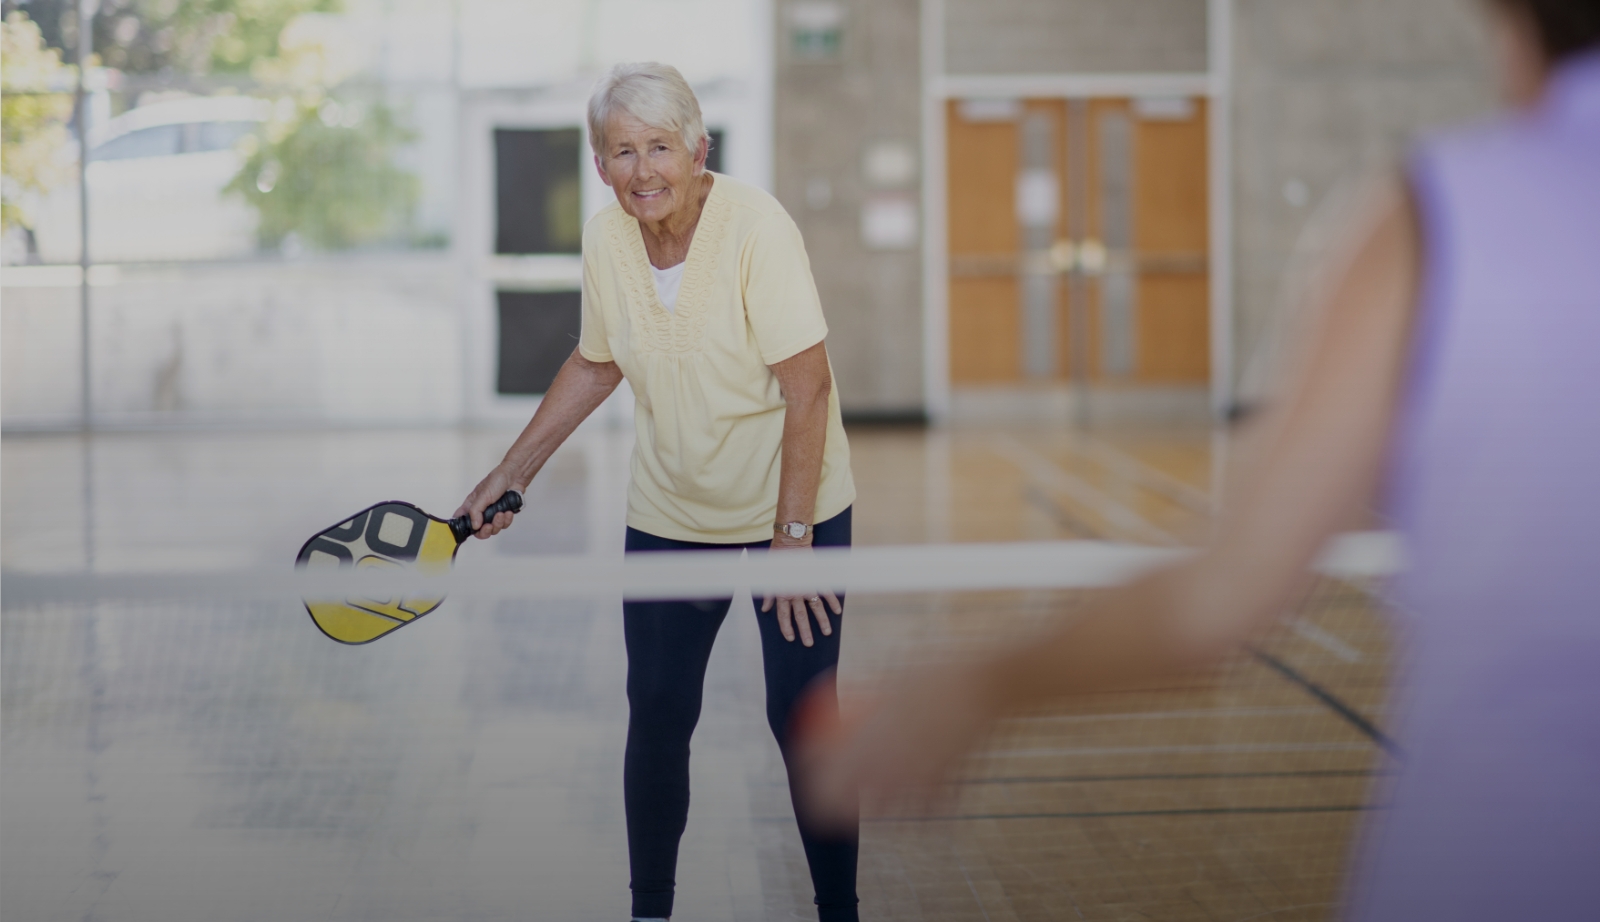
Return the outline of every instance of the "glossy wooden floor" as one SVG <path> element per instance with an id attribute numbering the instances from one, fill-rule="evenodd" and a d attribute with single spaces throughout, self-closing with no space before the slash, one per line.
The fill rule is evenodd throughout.
<path id="1" fill-rule="evenodd" d="M 5 610 L 1 636 L 4 719 L 0 743 L 0 916 L 22 920 L 368 920 L 626 919 L 627 872 L 620 792 L 624 668 L 619 615 L 613 602 L 453 605 L 372 647 L 344 648 L 325 640 L 289 600 L 281 605 L 103 605 Z M 1362 717 L 1382 725 L 1388 655 L 1385 628 L 1359 587 L 1321 584 L 1272 636 L 1211 674 L 1163 687 L 1091 696 L 1005 723 L 934 816 L 872 816 L 864 826 L 860 886 L 864 919 L 1325 919 L 1335 914 L 1350 845 L 1387 763 Z M 3 561 L 6 568 L 154 572 L 281 563 L 336 511 L 401 496 L 443 513 L 501 453 L 510 433 L 430 431 L 6 438 L 3 447 Z M 1214 461 L 1226 445 L 1209 431 L 1074 433 L 1033 429 L 853 430 L 859 544 L 1106 538 L 1161 544 L 1187 543 L 1206 528 Z M 809 886 L 776 749 L 765 727 L 756 629 L 749 609 L 729 621 L 713 661 L 694 757 L 694 804 L 680 862 L 678 920 L 814 919 Z M 884 671 L 1071 610 L 1080 594 L 1023 592 L 852 597 L 841 673 L 846 692 Z M 463 549 L 461 567 L 488 556 L 620 552 L 628 436 L 595 429 L 561 451 L 530 494 L 530 508 L 504 538 Z"/>

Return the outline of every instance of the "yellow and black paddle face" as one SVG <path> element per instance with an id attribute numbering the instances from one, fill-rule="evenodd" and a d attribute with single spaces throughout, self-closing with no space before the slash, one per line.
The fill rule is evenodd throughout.
<path id="1" fill-rule="evenodd" d="M 450 523 L 428 515 L 414 505 L 388 501 L 369 508 L 344 522 L 317 534 L 303 546 L 297 558 L 297 567 L 315 570 L 371 567 L 410 568 L 427 575 L 448 573 L 459 543 Z M 305 601 L 306 607 L 316 625 L 329 637 L 345 644 L 364 644 L 383 636 L 431 612 L 441 604 L 443 597 L 400 597 L 379 599 L 353 597 L 335 601 Z"/>

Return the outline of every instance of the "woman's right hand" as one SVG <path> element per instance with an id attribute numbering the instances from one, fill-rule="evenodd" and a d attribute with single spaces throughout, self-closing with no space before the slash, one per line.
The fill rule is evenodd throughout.
<path id="1" fill-rule="evenodd" d="M 511 512 L 500 512 L 492 519 L 485 522 L 482 512 L 510 489 L 526 493 L 526 484 L 516 484 L 502 464 L 493 470 L 478 484 L 452 516 L 470 515 L 476 536 L 481 539 L 492 537 L 510 526 L 514 518 Z"/>

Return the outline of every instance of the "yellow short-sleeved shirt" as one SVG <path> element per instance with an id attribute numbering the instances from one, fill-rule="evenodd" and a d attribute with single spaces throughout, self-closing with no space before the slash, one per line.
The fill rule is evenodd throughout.
<path id="1" fill-rule="evenodd" d="M 771 539 L 776 516 L 785 403 L 770 367 L 825 340 L 827 329 L 800 231 L 779 203 L 764 190 L 715 173 L 687 258 L 675 310 L 670 312 L 657 299 L 639 223 L 613 202 L 589 221 L 584 230 L 581 354 L 592 362 L 616 361 L 636 395 L 636 447 L 632 458 L 627 525 L 663 538 L 710 543 L 747 543 Z M 814 520 L 821 522 L 844 511 L 856 498 L 836 387 L 830 397 L 825 449 Z"/>

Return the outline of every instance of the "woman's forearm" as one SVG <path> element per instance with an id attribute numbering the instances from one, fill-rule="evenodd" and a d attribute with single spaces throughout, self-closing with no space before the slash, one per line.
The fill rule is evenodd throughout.
<path id="1" fill-rule="evenodd" d="M 526 487 L 557 449 L 572 433 L 620 384 L 623 375 L 615 363 L 597 363 L 588 361 L 575 349 L 558 373 L 529 423 L 507 452 L 502 464 L 516 484 Z"/>
<path id="2" fill-rule="evenodd" d="M 799 405 L 790 402 L 786 411 L 777 513 L 777 523 L 797 521 L 812 524 L 821 475 L 828 415 L 828 399 L 824 396 Z"/>
<path id="3" fill-rule="evenodd" d="M 776 522 L 781 523 L 796 521 L 812 524 L 821 476 L 832 387 L 831 375 L 824 346 L 820 344 L 772 367 L 779 380 L 786 404 Z"/>

